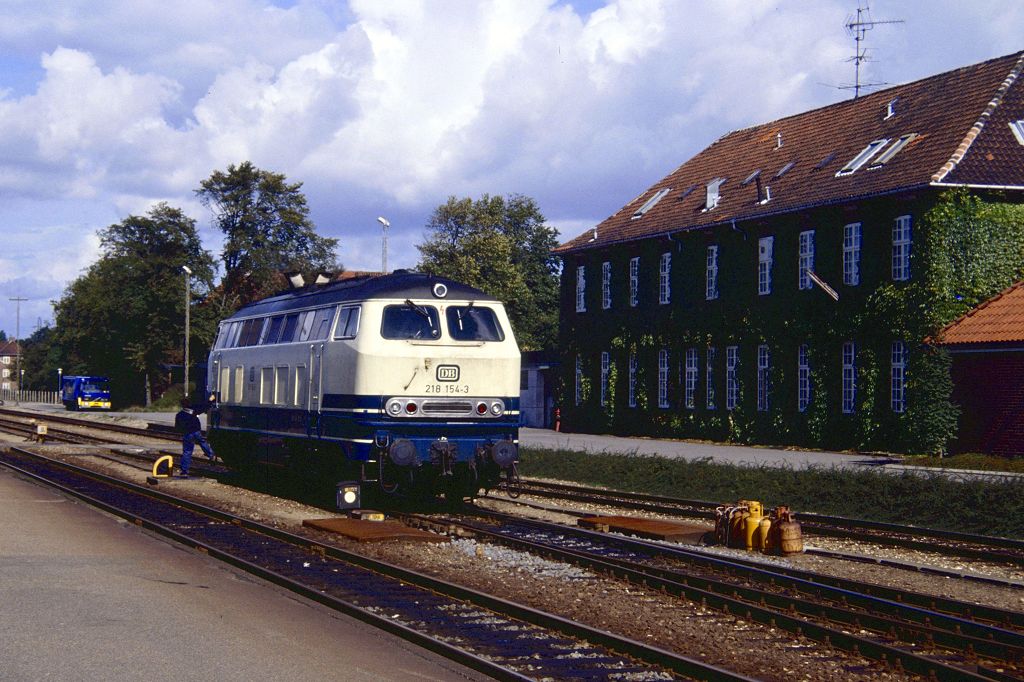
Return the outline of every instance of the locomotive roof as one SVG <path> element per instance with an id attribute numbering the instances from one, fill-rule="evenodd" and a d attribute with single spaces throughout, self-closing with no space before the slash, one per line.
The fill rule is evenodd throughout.
<path id="1" fill-rule="evenodd" d="M 322 285 L 311 285 L 277 294 L 244 306 L 227 319 L 241 318 L 345 302 L 372 299 L 419 299 L 493 301 L 498 300 L 482 291 L 447 278 L 408 271 L 396 271 L 387 275 L 360 277 L 337 281 Z M 447 295 L 440 299 L 433 293 L 434 285 L 439 283 L 447 286 Z"/>

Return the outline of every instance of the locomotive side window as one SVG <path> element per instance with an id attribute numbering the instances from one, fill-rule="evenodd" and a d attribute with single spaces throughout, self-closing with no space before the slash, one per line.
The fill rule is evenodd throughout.
<path id="1" fill-rule="evenodd" d="M 274 395 L 274 388 L 275 372 L 273 367 L 266 367 L 261 368 L 260 383 L 260 404 L 272 404 Z"/>
<path id="2" fill-rule="evenodd" d="M 233 394 L 234 398 L 233 402 L 242 404 L 244 395 L 244 366 L 238 366 L 235 368 L 234 379 L 234 392 Z"/>
<path id="3" fill-rule="evenodd" d="M 383 315 L 381 334 L 386 339 L 406 340 L 419 339 L 437 339 L 440 335 L 438 311 L 432 306 L 421 306 L 408 301 L 403 305 L 390 305 L 385 307 Z"/>
<path id="4" fill-rule="evenodd" d="M 357 333 L 360 315 L 360 308 L 357 306 L 341 308 L 334 336 L 335 340 L 355 338 Z"/>
<path id="5" fill-rule="evenodd" d="M 260 342 L 261 345 L 278 343 L 281 336 L 281 332 L 283 325 L 284 319 L 283 315 L 271 317 L 268 325 L 266 325 L 265 331 Z"/>
<path id="6" fill-rule="evenodd" d="M 451 306 L 446 309 L 446 318 L 448 332 L 452 339 L 458 341 L 504 341 L 503 330 L 492 308 L 470 306 Z"/>
<path id="7" fill-rule="evenodd" d="M 300 314 L 297 322 L 298 330 L 298 336 L 296 340 L 301 341 L 305 341 L 309 339 L 314 317 L 313 311 L 305 311 Z"/>
<path id="8" fill-rule="evenodd" d="M 280 343 L 288 343 L 296 340 L 295 336 L 299 314 L 300 313 L 290 313 L 285 318 L 283 328 L 280 339 Z"/>
<path id="9" fill-rule="evenodd" d="M 285 366 L 277 366 L 276 373 L 274 395 L 274 404 L 279 405 L 285 405 L 287 400 L 288 374 L 289 367 Z"/>
<path id="10" fill-rule="evenodd" d="M 230 401 L 230 387 L 231 371 L 229 366 L 222 366 L 220 370 L 218 386 L 218 392 L 224 401 Z"/>
<path id="11" fill-rule="evenodd" d="M 295 367 L 294 396 L 294 405 L 299 406 L 305 404 L 306 390 L 306 368 L 303 364 Z"/>
<path id="12" fill-rule="evenodd" d="M 327 339 L 330 331 L 330 327 L 333 320 L 335 308 L 323 308 L 315 311 L 311 331 L 309 336 L 309 340 L 320 340 Z"/>
<path id="13" fill-rule="evenodd" d="M 250 319 L 243 322 L 237 345 L 241 347 L 256 345 L 260 338 L 265 318 L 259 318 L 257 319 Z"/>

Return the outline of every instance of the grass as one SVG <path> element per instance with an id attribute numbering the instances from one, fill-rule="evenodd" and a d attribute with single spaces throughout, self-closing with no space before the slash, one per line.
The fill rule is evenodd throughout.
<path id="1" fill-rule="evenodd" d="M 743 499 L 757 499 L 769 507 L 788 505 L 798 514 L 802 511 L 1024 539 L 1024 480 L 988 481 L 960 480 L 936 473 L 893 472 L 874 469 L 843 470 L 835 467 L 813 466 L 805 469 L 771 466 L 738 466 L 702 460 L 693 461 L 624 454 L 603 454 L 523 448 L 519 472 L 525 477 L 545 477 L 628 491 L 728 503 Z"/>
<path id="2" fill-rule="evenodd" d="M 1024 458 L 1010 458 L 974 453 L 943 457 L 917 456 L 907 457 L 904 462 L 906 465 L 946 468 L 1019 473 L 1024 473 Z"/>

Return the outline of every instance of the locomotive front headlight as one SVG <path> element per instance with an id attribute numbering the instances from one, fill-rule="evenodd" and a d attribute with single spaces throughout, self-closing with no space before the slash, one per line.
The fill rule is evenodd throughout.
<path id="1" fill-rule="evenodd" d="M 504 405 L 503 401 L 496 400 L 491 403 L 490 407 L 490 411 L 492 415 L 497 417 L 502 415 L 504 412 Z"/>
<path id="2" fill-rule="evenodd" d="M 402 413 L 403 407 L 401 401 L 397 399 L 390 399 L 386 405 L 386 410 L 389 415 L 397 417 Z"/>

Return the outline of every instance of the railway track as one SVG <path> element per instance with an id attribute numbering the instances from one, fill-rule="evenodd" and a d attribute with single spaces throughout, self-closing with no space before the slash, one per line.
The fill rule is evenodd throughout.
<path id="1" fill-rule="evenodd" d="M 82 500 L 349 615 L 499 679 L 589 679 L 654 680 L 676 679 L 749 680 L 730 671 L 431 577 L 371 559 L 216 510 L 18 448 L 0 454 L 0 464 Z"/>
<path id="2" fill-rule="evenodd" d="M 991 562 L 1024 568 L 1024 541 L 1014 539 L 871 521 L 819 514 L 798 512 L 797 516 L 804 534 L 851 539 L 861 542 L 892 546 L 959 557 L 968 560 Z M 524 479 L 519 487 L 519 494 L 600 505 L 677 517 L 714 519 L 718 503 L 624 492 Z"/>
<path id="3" fill-rule="evenodd" d="M 926 677 L 939 680 L 1019 679 L 1024 671 L 1024 614 L 800 571 L 739 560 L 723 559 L 683 548 L 621 537 L 483 510 L 473 510 L 480 518 L 472 519 L 450 516 L 413 516 L 414 521 L 440 529 L 458 527 L 487 540 L 619 577 L 651 588 L 660 589 L 716 609 L 788 631 Z"/>

